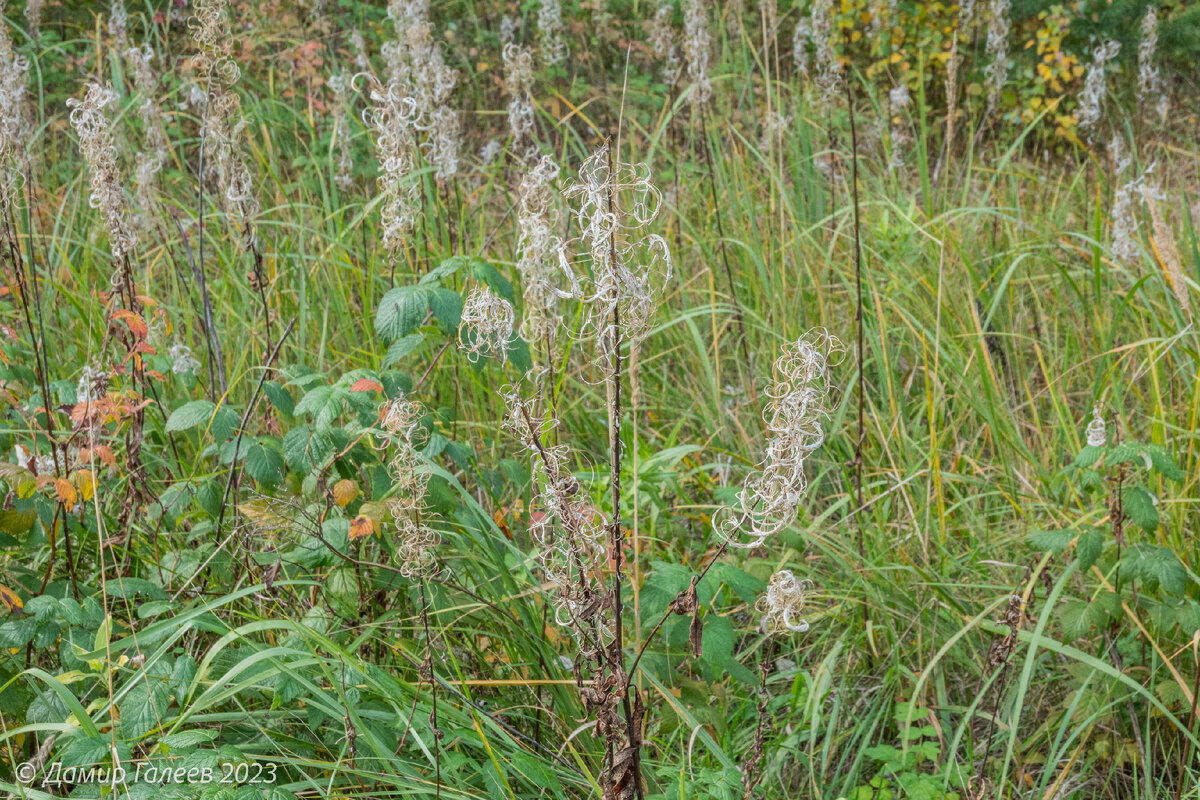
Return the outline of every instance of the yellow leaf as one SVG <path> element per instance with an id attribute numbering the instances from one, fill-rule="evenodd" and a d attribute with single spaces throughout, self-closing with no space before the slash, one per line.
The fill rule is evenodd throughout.
<path id="1" fill-rule="evenodd" d="M 333 488 L 333 496 L 336 502 L 339 507 L 344 507 L 354 500 L 359 495 L 359 489 L 358 485 L 355 481 L 348 479 L 343 479 L 335 484 Z"/>
<path id="2" fill-rule="evenodd" d="M 376 531 L 376 526 L 374 521 L 369 518 L 363 516 L 359 516 L 352 521 L 350 525 L 349 539 L 354 540 L 368 536 L 372 534 Z"/>
<path id="3" fill-rule="evenodd" d="M 72 480 L 80 495 L 85 502 L 91 500 L 95 493 L 95 479 L 91 470 L 85 469 L 76 470 L 72 475 Z"/>
<path id="4" fill-rule="evenodd" d="M 54 482 L 57 496 L 60 502 L 67 506 L 74 506 L 78 499 L 78 494 L 75 488 L 70 481 L 58 477 Z"/>
<path id="5" fill-rule="evenodd" d="M 4 585 L 0 585 L 0 601 L 12 613 L 18 612 L 23 610 L 23 602 L 19 596 L 11 589 Z"/>

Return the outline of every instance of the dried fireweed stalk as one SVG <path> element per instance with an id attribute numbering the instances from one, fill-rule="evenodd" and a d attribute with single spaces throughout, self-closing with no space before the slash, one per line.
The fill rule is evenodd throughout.
<path id="1" fill-rule="evenodd" d="M 537 21 L 540 53 L 542 62 L 545 66 L 552 66 L 563 62 L 569 53 L 563 34 L 564 28 L 560 0 L 542 0 L 539 7 Z"/>
<path id="2" fill-rule="evenodd" d="M 432 573 L 436 564 L 435 549 L 440 540 L 436 532 L 421 520 L 426 509 L 425 496 L 430 475 L 421 463 L 417 450 L 424 445 L 425 431 L 420 424 L 423 412 L 419 403 L 404 399 L 390 401 L 381 411 L 381 420 L 383 447 L 393 449 L 387 464 L 395 494 L 391 501 L 391 511 L 396 528 L 395 555 L 401 574 L 409 578 L 423 577 Z"/>
<path id="3" fill-rule="evenodd" d="M 528 161 L 535 157 L 537 150 L 533 144 L 532 135 L 534 123 L 534 108 L 530 89 L 533 82 L 533 56 L 529 49 L 510 43 L 504 46 L 502 53 L 505 71 L 505 86 L 510 98 L 507 109 L 507 115 L 511 137 L 510 151 L 521 161 Z"/>
<path id="4" fill-rule="evenodd" d="M 1106 445 L 1107 441 L 1106 425 L 1103 416 L 1101 415 L 1099 405 L 1093 407 L 1093 416 L 1086 428 L 1085 432 L 1087 445 L 1094 447 L 1102 447 Z"/>
<path id="5" fill-rule="evenodd" d="M 1079 98 L 1079 109 L 1076 115 L 1078 127 L 1085 131 L 1093 129 L 1101 118 L 1101 109 L 1106 89 L 1105 72 L 1106 65 L 1115 57 L 1120 48 L 1119 43 L 1110 40 L 1096 47 L 1093 54 L 1093 62 L 1087 73 L 1084 85 Z"/>
<path id="6" fill-rule="evenodd" d="M 386 86 L 370 75 L 365 76 L 371 105 L 363 111 L 363 119 L 368 129 L 373 132 L 380 165 L 380 173 L 377 183 L 381 200 L 382 242 L 391 259 L 397 258 L 402 248 L 405 236 L 411 231 L 419 210 L 419 185 L 409 178 L 415 166 L 413 124 L 417 114 L 416 104 L 411 98 L 403 96 L 400 87 L 394 83 Z"/>
<path id="7" fill-rule="evenodd" d="M 806 78 L 809 74 L 809 46 L 812 40 L 812 27 L 811 20 L 802 16 L 798 19 L 794 32 L 792 46 L 792 57 L 796 74 Z"/>
<path id="8" fill-rule="evenodd" d="M 518 219 L 517 269 L 522 279 L 524 317 L 521 326 L 521 335 L 533 344 L 549 344 L 561 322 L 558 305 L 561 298 L 578 295 L 578 284 L 569 273 L 564 273 L 559 264 L 559 253 L 562 247 L 562 241 L 553 234 L 552 195 L 551 183 L 558 175 L 560 168 L 551 156 L 543 156 L 541 160 L 525 174 L 520 185 Z M 563 283 L 568 283 L 566 290 L 560 287 Z"/>
<path id="9" fill-rule="evenodd" d="M 216 183 L 221 190 L 220 198 L 226 214 L 237 214 L 242 224 L 244 245 L 248 250 L 255 246 L 254 220 L 259 210 L 252 176 L 244 154 L 241 138 L 246 126 L 238 96 L 232 89 L 240 77 L 240 69 L 231 56 L 231 33 L 226 0 L 197 0 L 191 22 L 194 40 L 200 51 L 195 61 L 206 85 L 207 107 L 203 122 L 203 138 Z"/>
<path id="10" fill-rule="evenodd" d="M 809 623 L 799 617 L 805 607 L 805 596 L 813 589 L 811 581 L 797 579 L 791 571 L 786 569 L 775 573 L 770 578 L 766 592 L 760 597 L 756 604 L 756 609 L 762 616 L 761 629 L 766 635 L 789 632 L 802 633 L 809 630 Z"/>
<path id="11" fill-rule="evenodd" d="M 594 338 L 599 356 L 607 363 L 622 340 L 635 349 L 648 333 L 649 324 L 665 285 L 673 272 L 667 242 L 660 236 L 652 234 L 639 238 L 638 233 L 656 219 L 661 206 L 661 194 L 653 183 L 648 165 L 613 161 L 610 147 L 606 142 L 581 165 L 578 178 L 566 192 L 581 232 L 579 244 L 590 257 L 590 276 L 576 278 L 563 248 L 559 261 L 584 306 L 583 334 Z"/>
<path id="12" fill-rule="evenodd" d="M 804 467 L 807 457 L 823 442 L 829 390 L 826 371 L 831 362 L 836 364 L 844 348 L 840 341 L 822 328 L 814 328 L 786 347 L 775 363 L 775 383 L 766 393 L 770 399 L 762 415 L 768 431 L 768 444 L 764 460 L 758 472 L 747 479 L 739 494 L 736 507 L 721 508 L 714 520 L 715 530 L 730 546 L 744 548 L 760 546 L 770 537 L 792 524 L 797 517 L 807 485 Z"/>
<path id="13" fill-rule="evenodd" d="M 711 57 L 712 36 L 709 27 L 706 0 L 685 0 L 684 31 L 683 50 L 687 60 L 687 73 L 693 85 L 690 100 L 694 105 L 703 105 L 711 98 L 712 86 L 708 74 Z"/>
<path id="14" fill-rule="evenodd" d="M 0 178 L 0 210 L 6 213 L 10 210 L 15 192 L 23 180 L 21 161 L 26 145 L 27 124 L 24 105 L 29 66 L 29 60 L 14 50 L 6 24 L 0 24 L 0 160 L 4 161 L 3 174 Z M 0 1 L 0 16 L 5 4 Z"/>
<path id="15" fill-rule="evenodd" d="M 337 150 L 335 181 L 343 191 L 348 190 L 353 184 L 352 170 L 353 166 L 350 145 L 350 127 L 346 118 L 351 106 L 350 93 L 352 78 L 342 71 L 330 76 L 328 83 L 334 97 L 331 112 L 334 122 L 333 136 Z"/>
<path id="16" fill-rule="evenodd" d="M 811 35 L 814 46 L 814 57 L 816 72 L 815 84 L 820 104 L 824 108 L 828 108 L 835 101 L 843 77 L 842 68 L 834 46 L 834 6 L 832 0 L 816 0 L 811 7 Z"/>
<path id="17" fill-rule="evenodd" d="M 550 412 L 538 412 L 535 400 L 523 398 L 518 390 L 510 385 L 501 389 L 507 410 L 504 425 L 531 456 L 535 501 L 538 514 L 531 515 L 529 531 L 538 548 L 537 559 L 548 580 L 557 586 L 558 596 L 556 620 L 560 626 L 580 628 L 601 612 L 600 594 L 606 549 L 604 520 L 598 510 L 589 503 L 578 482 L 567 468 L 569 450 L 565 444 L 550 444 L 560 423 Z"/>
<path id="18" fill-rule="evenodd" d="M 89 83 L 82 99 L 69 98 L 67 104 L 70 111 L 70 121 L 79 136 L 81 151 L 91 170 L 91 187 L 89 205 L 103 212 L 110 235 L 110 247 L 114 263 L 121 265 L 125 263 L 136 241 L 131 225 L 119 168 L 114 140 L 106 110 L 116 104 L 116 94 L 111 88 L 95 83 Z M 122 267 L 114 271 L 112 278 L 114 288 L 122 286 L 125 278 Z"/>
<path id="19" fill-rule="evenodd" d="M 1158 12 L 1154 6 L 1149 6 L 1142 21 L 1138 57 L 1139 66 L 1137 95 L 1140 103 L 1149 103 L 1154 102 L 1161 118 L 1165 119 L 1168 108 L 1164 84 L 1159 68 L 1155 64 L 1158 39 Z"/>
<path id="20" fill-rule="evenodd" d="M 505 356 L 513 335 L 514 325 L 514 311 L 510 303 L 497 295 L 487 286 L 479 286 L 472 290 L 464 303 L 458 335 L 459 346 L 473 363 L 480 357 Z"/>
<path id="21" fill-rule="evenodd" d="M 163 127 L 162 112 L 156 100 L 158 79 L 153 67 L 154 54 L 147 43 L 140 48 L 128 48 L 123 57 L 131 65 L 134 76 L 134 85 L 141 98 L 141 102 L 136 112 L 143 124 L 144 140 L 141 148 L 138 152 L 134 177 L 134 194 L 135 202 L 140 211 L 134 221 L 140 229 L 146 227 L 156 200 L 157 175 L 169 159 L 169 144 Z"/>
<path id="22" fill-rule="evenodd" d="M 992 115 L 997 107 L 1001 91 L 1006 80 L 1010 63 L 1008 55 L 1008 38 L 1011 24 L 1009 16 L 1011 8 L 1011 0 L 990 0 L 986 44 L 986 50 L 989 61 L 986 71 L 985 82 L 987 90 L 987 113 Z"/>
<path id="23" fill-rule="evenodd" d="M 1115 191 L 1112 210 L 1113 226 L 1112 252 L 1116 259 L 1128 265 L 1134 263 L 1140 255 L 1138 238 L 1140 202 L 1142 198 L 1146 178 L 1154 169 L 1153 163 L 1144 173 L 1125 182 Z M 1116 176 L 1130 166 L 1131 158 L 1118 161 Z M 1113 147 L 1114 152 L 1119 156 L 1119 147 Z"/>
<path id="24" fill-rule="evenodd" d="M 648 43 L 661 65 L 663 78 L 668 84 L 673 83 L 680 66 L 672 20 L 674 13 L 673 0 L 657 0 L 654 14 L 648 24 Z"/>

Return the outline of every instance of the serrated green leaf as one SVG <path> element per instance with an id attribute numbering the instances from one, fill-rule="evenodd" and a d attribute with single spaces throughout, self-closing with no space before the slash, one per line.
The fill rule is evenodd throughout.
<path id="1" fill-rule="evenodd" d="M 1061 530 L 1038 530 L 1030 533 L 1026 538 L 1027 543 L 1034 549 L 1038 551 L 1050 551 L 1057 555 L 1064 551 L 1074 537 L 1071 531 Z"/>
<path id="2" fill-rule="evenodd" d="M 171 749 L 179 749 L 196 746 L 213 740 L 218 736 L 218 731 L 211 729 L 195 729 L 182 731 L 165 736 L 159 741 Z"/>
<path id="3" fill-rule="evenodd" d="M 132 690 L 118 705 L 122 737 L 127 740 L 138 741 L 152 730 L 166 722 L 166 713 L 170 698 L 169 687 L 163 682 L 153 682 L 148 685 L 142 683 Z"/>
<path id="4" fill-rule="evenodd" d="M 463 306 L 463 299 L 459 293 L 451 289 L 439 287 L 431 291 L 428 298 L 429 306 L 435 317 L 447 332 L 455 331 L 459 327 Z"/>
<path id="5" fill-rule="evenodd" d="M 1151 568 L 1155 578 L 1162 589 L 1174 595 L 1181 595 L 1185 592 L 1188 581 L 1188 572 L 1173 551 L 1166 548 L 1157 547 L 1151 562 Z"/>
<path id="6" fill-rule="evenodd" d="M 411 333 L 397 339 L 390 345 L 386 355 L 384 363 L 388 365 L 392 364 L 410 355 L 418 349 L 425 342 L 425 336 L 421 333 Z"/>
<path id="7" fill-rule="evenodd" d="M 188 402 L 172 412 L 166 423 L 165 430 L 169 432 L 185 431 L 203 424 L 207 425 L 216 410 L 216 405 L 208 400 L 201 399 Z"/>
<path id="8" fill-rule="evenodd" d="M 210 428 L 215 441 L 220 442 L 226 441 L 236 432 L 240 419 L 237 413 L 227 406 L 223 406 L 214 414 Z"/>
<path id="9" fill-rule="evenodd" d="M 336 453 L 333 441 L 327 432 L 315 431 L 306 426 L 300 426 L 288 431 L 283 440 L 283 454 L 288 467 L 297 472 L 306 473 L 323 466 Z"/>
<path id="10" fill-rule="evenodd" d="M 391 289 L 384 295 L 377 310 L 374 322 L 377 334 L 385 341 L 391 342 L 412 332 L 422 323 L 430 304 L 431 291 L 428 287 L 420 285 L 407 285 Z"/>
<path id="11" fill-rule="evenodd" d="M 247 451 L 245 461 L 245 471 L 257 482 L 268 487 L 274 487 L 283 480 L 285 462 L 283 454 L 274 440 L 267 437 L 262 437 L 254 442 Z"/>
<path id="12" fill-rule="evenodd" d="M 1104 533 L 1096 528 L 1081 533 L 1076 543 L 1076 555 L 1079 562 L 1080 571 L 1088 571 L 1099 558 L 1102 552 L 1104 544 Z"/>
<path id="13" fill-rule="evenodd" d="M 1075 467 L 1084 468 L 1090 467 L 1096 464 L 1103 452 L 1103 448 L 1090 445 L 1086 445 L 1081 450 L 1074 460 L 1073 464 Z"/>
<path id="14" fill-rule="evenodd" d="M 1122 507 L 1126 515 L 1148 533 L 1152 533 L 1159 527 L 1159 517 L 1153 496 L 1144 488 L 1136 486 L 1122 488 Z"/>
<path id="15" fill-rule="evenodd" d="M 284 416 L 288 418 L 293 416 L 295 407 L 295 403 L 290 393 L 274 380 L 269 380 L 264 382 L 263 387 L 263 391 L 271 405 Z"/>
<path id="16" fill-rule="evenodd" d="M 1185 479 L 1186 475 L 1183 470 L 1178 467 L 1172 455 L 1162 445 L 1152 444 L 1144 446 L 1145 454 L 1149 457 L 1154 470 L 1168 480 L 1181 481 Z"/>

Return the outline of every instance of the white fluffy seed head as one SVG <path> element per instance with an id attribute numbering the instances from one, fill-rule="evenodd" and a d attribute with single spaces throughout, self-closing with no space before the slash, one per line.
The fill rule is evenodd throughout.
<path id="1" fill-rule="evenodd" d="M 1093 407 L 1093 416 L 1086 428 L 1086 441 L 1089 446 L 1096 447 L 1104 447 L 1107 443 L 1107 437 L 1105 421 L 1100 412 L 1099 404 Z"/>
<path id="2" fill-rule="evenodd" d="M 683 49 L 687 62 L 687 74 L 693 85 L 690 97 L 692 103 L 699 106 L 708 102 L 712 93 L 712 85 L 708 74 L 711 57 L 712 36 L 709 26 L 707 0 L 685 0 L 684 31 Z"/>
<path id="3" fill-rule="evenodd" d="M 668 243 L 660 236 L 643 232 L 656 218 L 661 207 L 661 194 L 652 181 L 649 167 L 643 163 L 634 164 L 614 160 L 607 142 L 581 165 L 578 179 L 565 191 L 581 233 L 577 241 L 581 250 L 590 255 L 588 275 L 582 275 L 568 262 L 564 247 L 561 251 L 560 266 L 585 307 L 583 333 L 596 341 L 598 356 L 607 360 L 623 340 L 636 348 L 648 333 L 650 322 L 673 271 Z M 619 321 L 619 330 L 614 323 L 614 311 Z"/>
<path id="4" fill-rule="evenodd" d="M 1087 131 L 1095 127 L 1101 117 L 1101 110 L 1106 90 L 1105 72 L 1106 66 L 1116 55 L 1120 48 L 1119 43 L 1110 40 L 1096 47 L 1093 54 L 1093 61 L 1087 73 L 1084 84 L 1079 96 L 1079 106 L 1076 116 L 1077 125 L 1082 130 Z"/>
<path id="5" fill-rule="evenodd" d="M 797 579 L 790 570 L 781 570 L 772 575 L 769 581 L 767 590 L 756 603 L 756 609 L 762 616 L 761 629 L 765 634 L 794 633 L 803 633 L 809 630 L 809 624 L 800 616 L 804 608 L 806 594 L 812 591 L 812 583 L 806 579 Z"/>
<path id="6" fill-rule="evenodd" d="M 110 234 L 110 248 L 114 262 L 123 262 L 133 249 L 136 239 L 130 223 L 111 125 L 107 115 L 108 108 L 116 104 L 116 93 L 110 88 L 97 83 L 89 83 L 82 99 L 71 98 L 66 102 L 70 112 L 70 121 L 79 136 L 81 151 L 91 170 L 91 191 L 88 204 L 103 212 Z M 115 281 L 122 272 L 118 269 L 112 277 Z"/>
<path id="7" fill-rule="evenodd" d="M 478 286 L 470 292 L 464 304 L 458 334 L 459 347 L 467 354 L 468 359 L 474 362 L 480 357 L 498 356 L 504 359 L 513 336 L 514 324 L 514 311 L 512 305 L 486 286 Z"/>
<path id="8" fill-rule="evenodd" d="M 563 35 L 564 28 L 560 0 L 541 0 L 537 20 L 540 52 L 542 63 L 547 66 L 555 65 L 563 62 L 568 54 L 568 48 Z"/>
<path id="9" fill-rule="evenodd" d="M 760 546 L 770 537 L 792 524 L 798 515 L 807 484 L 804 467 L 808 457 L 824 440 L 824 421 L 828 414 L 829 383 L 827 377 L 828 366 L 839 362 L 844 349 L 842 342 L 822 328 L 814 328 L 786 347 L 775 363 L 775 375 L 763 416 L 768 433 L 766 453 L 758 471 L 746 480 L 735 505 L 722 508 L 713 520 L 717 533 L 733 547 L 746 548 Z"/>

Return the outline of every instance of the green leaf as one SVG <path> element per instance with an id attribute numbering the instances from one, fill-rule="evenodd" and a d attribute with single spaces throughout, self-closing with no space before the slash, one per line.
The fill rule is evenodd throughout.
<path id="1" fill-rule="evenodd" d="M 447 258 L 442 261 L 434 268 L 420 278 L 419 284 L 429 284 L 440 283 L 442 279 L 451 276 L 460 270 L 464 265 L 468 263 L 468 257 L 461 255 L 455 255 Z"/>
<path id="2" fill-rule="evenodd" d="M 236 412 L 227 406 L 223 406 L 215 414 L 212 419 L 211 430 L 215 441 L 220 442 L 226 441 L 235 433 L 240 420 Z"/>
<path id="3" fill-rule="evenodd" d="M 36 631 L 36 622 L 34 618 L 14 619 L 0 625 L 0 647 L 9 648 L 16 648 L 23 647 L 31 641 Z"/>
<path id="4" fill-rule="evenodd" d="M 1057 555 L 1064 551 L 1074 537 L 1070 531 L 1060 530 L 1053 531 L 1043 530 L 1038 530 L 1030 533 L 1026 538 L 1027 543 L 1034 549 L 1040 551 L 1050 551 Z"/>
<path id="5" fill-rule="evenodd" d="M 1174 595 L 1181 595 L 1185 592 L 1188 582 L 1188 572 L 1173 551 L 1167 548 L 1159 547 L 1155 551 L 1148 566 L 1159 586 L 1164 590 Z"/>
<path id="6" fill-rule="evenodd" d="M 215 740 L 219 732 L 213 729 L 196 729 L 192 730 L 182 731 L 165 736 L 159 741 L 171 749 L 179 749 L 192 747 Z"/>
<path id="7" fill-rule="evenodd" d="M 272 488 L 283 480 L 285 462 L 283 454 L 280 450 L 278 445 L 272 438 L 262 437 L 252 444 L 246 454 L 245 465 L 246 472 L 259 483 Z"/>
<path id="8" fill-rule="evenodd" d="M 139 740 L 152 730 L 158 727 L 168 720 L 165 716 L 170 699 L 170 694 L 167 684 L 155 681 L 148 686 L 143 683 L 134 688 L 118 705 L 120 713 L 120 722 L 123 738 L 134 741 Z"/>
<path id="9" fill-rule="evenodd" d="M 1187 475 L 1177 465 L 1172 455 L 1162 445 L 1151 444 L 1145 446 L 1144 451 L 1150 459 L 1154 471 L 1170 481 L 1183 481 Z"/>
<path id="10" fill-rule="evenodd" d="M 741 601 L 753 605 L 766 588 L 766 583 L 741 569 L 731 564 L 724 562 L 716 562 L 709 572 L 715 579 L 727 585 Z"/>
<path id="11" fill-rule="evenodd" d="M 427 310 L 430 304 L 430 288 L 420 285 L 407 285 L 392 289 L 384 295 L 377 310 L 374 322 L 377 334 L 386 341 L 390 342 L 410 333 L 423 322 Z"/>
<path id="12" fill-rule="evenodd" d="M 201 399 L 190 401 L 172 412 L 166 423 L 165 428 L 167 432 L 185 431 L 202 424 L 207 424 L 216 410 L 216 405 L 208 400 Z"/>
<path id="13" fill-rule="evenodd" d="M 1061 617 L 1065 641 L 1073 641 L 1087 635 L 1093 628 L 1102 626 L 1106 620 L 1106 612 L 1100 604 L 1083 601 L 1072 601 L 1064 604 Z"/>
<path id="14" fill-rule="evenodd" d="M 418 349 L 424 342 L 425 338 L 424 334 L 418 333 L 413 333 L 401 337 L 392 342 L 388 350 L 384 362 L 388 365 L 392 364 L 410 355 Z"/>
<path id="15" fill-rule="evenodd" d="M 1140 457 L 1142 453 L 1142 445 L 1136 442 L 1125 442 L 1118 445 L 1113 446 L 1108 449 L 1105 459 L 1107 465 L 1112 466 L 1131 461 Z"/>
<path id="16" fill-rule="evenodd" d="M 294 413 L 295 404 L 291 394 L 278 383 L 272 380 L 264 381 L 263 387 L 263 391 L 271 405 L 284 416 L 288 418 L 292 417 Z"/>
<path id="17" fill-rule="evenodd" d="M 1092 529 L 1080 534 L 1076 544 L 1076 555 L 1079 562 L 1080 571 L 1088 571 L 1099 558 L 1102 552 L 1104 544 L 1104 532 L 1098 529 Z"/>
<path id="18" fill-rule="evenodd" d="M 1132 486 L 1123 488 L 1121 495 L 1123 510 L 1131 519 L 1148 533 L 1153 533 L 1159 526 L 1159 517 L 1153 496 L 1142 487 Z"/>
<path id="19" fill-rule="evenodd" d="M 463 306 L 463 299 L 458 293 L 451 289 L 441 287 L 432 290 L 429 296 L 429 305 L 435 316 L 447 332 L 455 331 L 459 327 Z"/>
<path id="20" fill-rule="evenodd" d="M 327 433 L 313 430 L 306 426 L 299 426 L 288 431 L 283 440 L 283 454 L 288 467 L 297 472 L 306 473 L 323 466 L 335 453 L 333 441 Z"/>
<path id="21" fill-rule="evenodd" d="M 490 263 L 481 259 L 472 259 L 470 273 L 474 278 L 487 286 L 510 303 L 515 303 L 515 296 L 512 283 L 507 279 Z"/>
<path id="22" fill-rule="evenodd" d="M 1081 450 L 1074 460 L 1073 465 L 1080 468 L 1087 468 L 1096 464 L 1103 452 L 1103 448 L 1090 445 L 1086 445 Z"/>
<path id="23" fill-rule="evenodd" d="M 74 736 L 57 755 L 56 761 L 60 762 L 63 768 L 96 765 L 103 763 L 108 755 L 112 741 L 108 738 L 85 736 Z"/>

